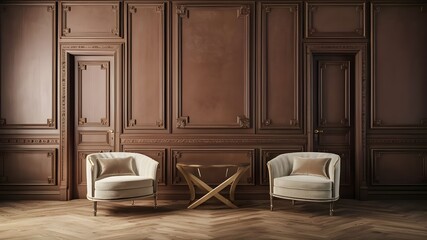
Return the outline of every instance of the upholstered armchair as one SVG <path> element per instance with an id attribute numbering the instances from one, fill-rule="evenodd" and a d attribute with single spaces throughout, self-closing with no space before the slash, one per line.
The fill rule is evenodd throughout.
<path id="1" fill-rule="evenodd" d="M 295 201 L 330 202 L 330 215 L 333 216 L 333 203 L 339 199 L 340 173 L 340 157 L 332 153 L 310 152 L 296 152 L 290 153 L 282 154 L 269 161 L 267 164 L 269 174 L 270 194 L 270 207 L 273 211 L 273 197 L 291 200 L 293 205 Z"/>
<path id="2" fill-rule="evenodd" d="M 156 177 L 158 162 L 147 156 L 137 153 L 115 152 L 108 152 L 104 153 L 95 153 L 91 154 L 86 157 L 87 181 L 87 199 L 93 202 L 94 217 L 97 213 L 97 201 L 115 201 L 132 200 L 132 205 L 136 199 L 150 197 L 154 197 L 154 207 L 157 207 L 157 177 Z"/>

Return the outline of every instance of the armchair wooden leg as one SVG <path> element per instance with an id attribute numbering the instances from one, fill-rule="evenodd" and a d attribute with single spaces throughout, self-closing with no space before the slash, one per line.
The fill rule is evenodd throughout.
<path id="1" fill-rule="evenodd" d="M 135 205 L 135 201 L 133 200 L 132 199 L 132 204 L 130 205 L 134 206 Z"/>
<path id="2" fill-rule="evenodd" d="M 97 201 L 94 201 L 93 208 L 93 213 L 95 217 L 97 213 Z"/>
<path id="3" fill-rule="evenodd" d="M 270 210 L 273 211 L 273 197 L 274 196 L 270 195 Z"/>
<path id="4" fill-rule="evenodd" d="M 329 215 L 332 216 L 333 216 L 334 209 L 333 208 L 334 202 L 330 202 L 330 210 Z"/>
<path id="5" fill-rule="evenodd" d="M 295 206 L 295 200 L 292 200 L 292 206 Z"/>
<path id="6" fill-rule="evenodd" d="M 157 208 L 157 194 L 154 194 L 154 208 Z"/>

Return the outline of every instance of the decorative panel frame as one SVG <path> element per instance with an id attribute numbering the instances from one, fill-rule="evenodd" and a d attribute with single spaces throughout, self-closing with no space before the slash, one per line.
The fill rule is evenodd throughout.
<path id="1" fill-rule="evenodd" d="M 302 130 L 302 109 L 301 105 L 302 99 L 300 79 L 300 41 L 300 10 L 301 6 L 299 4 L 261 3 L 260 8 L 261 13 L 260 22 L 261 30 L 259 31 L 261 36 L 258 38 L 261 43 L 260 66 L 260 73 L 261 73 L 258 93 L 259 97 L 258 110 L 258 130 L 265 131 L 271 130 L 275 131 L 280 130 Z M 290 124 L 278 123 L 269 116 L 270 111 L 274 111 L 269 107 L 268 93 L 272 84 L 273 87 L 272 79 L 270 79 L 269 58 L 269 49 L 274 47 L 267 45 L 270 39 L 268 30 L 269 24 L 269 16 L 276 10 L 284 10 L 289 11 L 290 16 L 291 14 L 294 21 L 290 23 L 294 30 L 292 38 L 293 42 L 290 43 L 293 47 L 293 51 L 290 53 L 292 56 L 294 66 L 289 68 L 292 68 L 294 72 L 291 80 L 288 80 L 293 83 L 293 87 L 286 89 L 281 88 L 276 90 L 281 92 L 286 91 L 293 96 L 293 104 L 287 104 L 293 107 L 293 114 L 288 119 L 279 121 L 280 122 L 288 121 Z M 275 113 L 281 115 L 284 113 Z"/>
<path id="2" fill-rule="evenodd" d="M 39 149 L 6 149 L 8 150 L 0 149 L 0 185 L 3 186 L 13 185 L 14 186 L 53 186 L 57 185 L 57 149 L 46 148 Z M 33 181 L 15 182 L 9 182 L 9 178 L 8 173 L 5 169 L 7 165 L 4 161 L 24 161 L 19 165 L 22 167 L 21 172 L 14 171 L 13 173 L 19 175 L 25 175 L 25 171 L 30 172 L 39 170 L 40 167 L 36 168 L 32 165 L 25 165 L 26 158 L 17 158 L 7 159 L 5 156 L 9 154 L 20 154 L 21 156 L 30 155 L 36 156 L 37 155 L 45 155 L 46 160 L 38 159 L 40 161 L 49 161 L 50 169 L 44 169 L 44 171 L 50 172 L 50 176 L 46 176 L 45 182 L 41 179 L 34 179 Z"/>
<path id="3" fill-rule="evenodd" d="M 158 136 L 154 135 L 146 135 L 142 136 L 132 135 L 122 135 L 120 139 L 120 144 L 125 145 L 131 145 L 136 146 L 140 145 L 145 146 L 194 146 L 200 147 L 213 146 L 241 146 L 243 145 L 248 146 L 275 145 L 279 144 L 290 145 L 302 145 L 306 143 L 306 136 L 302 135 L 295 135 L 291 137 L 288 137 L 280 135 L 242 135 L 224 134 L 220 136 L 216 135 L 206 135 L 200 136 L 171 134 Z"/>
<path id="4" fill-rule="evenodd" d="M 121 9 L 119 1 L 60 1 L 59 8 L 61 10 L 58 18 L 61 22 L 60 36 L 64 39 L 73 38 L 121 38 L 122 31 L 121 30 Z M 109 19 L 114 22 L 114 26 L 108 26 L 110 27 L 109 31 L 92 32 L 80 30 L 75 32 L 69 24 L 70 20 L 69 19 L 70 15 L 76 7 L 78 8 L 82 7 L 87 9 L 91 7 L 110 7 L 113 14 L 113 19 Z M 102 16 L 110 16 L 109 12 L 105 12 Z M 94 22 L 94 19 L 91 19 L 91 22 Z M 85 16 L 88 17 L 93 17 L 91 16 Z"/>
<path id="5" fill-rule="evenodd" d="M 391 149 L 387 148 L 372 148 L 370 151 L 371 158 L 370 165 L 370 184 L 373 186 L 427 186 L 427 149 L 409 149 L 395 148 Z M 381 164 L 381 161 L 393 160 L 396 161 L 398 160 L 393 158 L 400 156 L 401 162 L 395 163 L 394 167 L 391 163 Z M 399 174 L 405 174 L 399 178 L 409 181 L 407 183 L 397 182 Z M 382 171 L 380 170 L 381 165 L 390 168 Z M 414 163 L 410 164 L 410 159 Z M 384 176 L 385 171 L 388 175 Z M 395 169 L 395 173 L 391 171 Z M 412 179 L 408 178 L 412 177 Z"/>
<path id="6" fill-rule="evenodd" d="M 236 154 L 245 154 L 247 158 L 246 160 L 250 163 L 250 167 L 246 173 L 242 176 L 247 176 L 246 179 L 242 177 L 238 185 L 255 185 L 255 149 L 171 149 L 171 171 L 172 185 L 186 185 L 185 179 L 179 177 L 180 174 L 176 167 L 176 165 L 184 155 L 199 154 L 204 154 L 209 155 L 215 154 L 219 155 L 223 154 L 227 155 Z M 218 158 L 219 162 L 208 162 L 207 165 L 224 164 L 235 164 L 236 162 L 231 163 L 222 161 Z M 206 163 L 206 159 L 199 159 L 198 161 L 190 161 L 195 164 L 202 164 Z M 226 177 L 230 177 L 232 174 L 232 170 L 228 176 L 227 175 L 228 171 L 226 171 Z M 219 184 L 217 183 L 213 183 L 207 182 L 207 184 Z"/>
<path id="7" fill-rule="evenodd" d="M 164 2 L 154 3 L 142 3 L 130 2 L 125 5 L 127 18 L 125 24 L 127 40 L 127 80 L 125 83 L 125 99 L 126 101 L 124 109 L 126 118 L 124 129 L 126 133 L 129 130 L 141 130 L 147 132 L 153 132 L 152 129 L 159 133 L 159 130 L 167 130 L 168 126 L 167 121 L 166 123 L 167 107 L 166 102 L 168 98 L 168 92 L 167 69 L 168 65 L 167 52 L 168 36 L 166 22 L 168 18 L 168 4 Z M 135 45 L 141 45 L 140 41 L 134 43 L 133 38 L 134 35 L 132 30 L 134 25 L 138 26 L 138 23 L 134 21 L 134 17 L 141 12 L 141 8 L 146 11 L 150 10 L 158 15 L 156 21 L 158 21 L 158 34 L 157 38 L 159 43 L 159 48 L 153 50 L 153 55 L 156 51 L 159 58 L 157 69 L 159 78 L 157 79 L 147 79 L 159 85 L 158 89 L 153 91 L 159 95 L 157 96 L 159 104 L 157 112 L 152 114 L 156 116 L 157 120 L 153 122 L 149 122 L 134 117 L 135 110 L 133 108 L 136 104 L 132 101 L 133 96 L 139 94 L 143 94 L 144 89 L 137 89 L 138 92 L 133 92 L 134 81 L 133 68 L 138 68 L 139 66 L 133 60 L 134 54 L 133 50 Z M 152 88 L 144 91 L 150 91 Z"/>
<path id="8" fill-rule="evenodd" d="M 380 79 L 377 77 L 378 71 L 378 49 L 380 46 L 384 46 L 384 44 L 380 45 L 377 42 L 378 38 L 377 34 L 378 28 L 377 29 L 378 16 L 384 13 L 384 9 L 388 7 L 394 7 L 400 10 L 410 7 L 414 8 L 414 13 L 410 15 L 413 16 L 418 13 L 426 19 L 427 19 L 427 4 L 423 3 L 416 4 L 408 3 L 371 3 L 371 89 L 371 112 L 370 127 L 373 129 L 419 129 L 426 130 L 427 128 L 427 109 L 421 114 L 426 114 L 426 115 L 418 116 L 421 119 L 412 119 L 411 122 L 391 123 L 387 123 L 387 120 L 381 119 L 379 115 L 379 110 L 384 108 L 380 104 L 378 90 L 391 90 L 389 82 L 396 82 L 396 79 L 387 79 L 381 80 L 386 84 L 382 83 L 387 87 L 379 88 L 378 87 Z M 424 91 L 427 86 L 425 79 L 425 76 L 415 84 L 410 84 L 405 75 L 404 82 L 405 86 L 417 86 L 411 90 L 406 89 L 406 94 L 420 98 L 417 103 L 424 108 L 427 95 L 423 92 L 418 91 L 415 95 L 414 90 L 418 90 Z M 412 49 L 412 52 L 417 51 L 417 53 L 425 55 L 418 55 L 419 59 L 423 59 L 427 64 L 427 49 L 425 46 L 425 41 L 421 43 L 419 41 L 416 45 L 411 39 L 411 46 L 423 46 L 423 49 Z M 419 24 L 424 31 L 423 35 L 418 32 L 412 37 L 416 39 L 427 39 L 427 31 L 424 24 Z M 403 68 L 402 64 L 394 62 L 389 67 L 395 70 L 399 70 Z M 419 67 L 418 70 L 422 69 L 424 70 L 423 74 L 427 76 L 427 71 L 423 64 L 418 63 Z M 393 111 L 393 114 L 389 114 L 391 118 L 396 119 L 396 111 Z M 389 42 L 395 37 L 386 36 L 386 41 Z M 394 92 L 402 91 L 401 87 L 396 86 Z M 405 106 L 401 109 L 410 109 L 414 106 Z M 405 54 L 408 55 L 408 47 L 400 49 L 405 49 Z M 406 72 L 415 72 L 412 68 L 410 70 L 406 68 Z M 398 53 L 392 52 L 395 59 L 400 59 L 395 55 Z M 404 29 L 413 29 L 408 26 L 404 25 Z M 393 76 L 397 76 L 399 72 L 394 71 Z M 390 105 L 390 102 L 385 102 L 386 107 Z M 399 100 L 394 103 L 400 103 L 402 99 L 398 98 Z M 424 83 L 424 86 L 418 86 L 419 83 Z M 391 31 L 395 32 L 397 31 L 394 27 Z M 390 60 L 390 55 L 385 57 Z M 411 116 L 409 113 L 403 116 Z M 419 60 L 412 59 L 414 62 Z"/>
<path id="9" fill-rule="evenodd" d="M 59 136 L 55 135 L 36 136 L 32 135 L 13 135 L 15 136 L 7 135 L 0 135 L 0 146 L 5 147 L 3 146 L 10 145 L 59 145 Z"/>
<path id="10" fill-rule="evenodd" d="M 173 64 L 174 92 L 175 94 L 174 99 L 175 103 L 174 110 L 175 119 L 174 130 L 192 129 L 197 130 L 212 131 L 238 129 L 242 130 L 251 128 L 252 124 L 251 114 L 252 96 L 251 88 L 253 75 L 252 66 L 253 32 L 252 28 L 254 3 L 225 3 L 174 3 L 172 9 L 174 26 L 173 30 L 175 38 L 173 44 L 174 53 Z M 232 11 L 236 11 L 236 18 L 244 18 L 243 28 L 244 34 L 244 66 L 242 66 L 244 74 L 242 93 L 244 102 L 241 110 L 242 114 L 236 114 L 235 122 L 228 122 L 209 124 L 211 123 L 195 123 L 191 120 L 191 116 L 187 116 L 183 114 L 183 106 L 186 104 L 183 101 L 183 89 L 184 83 L 182 74 L 185 63 L 182 62 L 183 54 L 182 48 L 183 38 L 183 23 L 184 19 L 190 19 L 192 11 L 203 10 L 208 9 L 216 9 Z"/>
<path id="11" fill-rule="evenodd" d="M 48 116 L 45 122 L 23 123 L 11 123 L 7 121 L 7 116 L 2 115 L 2 106 L 3 104 L 0 97 L 0 129 L 55 129 L 57 125 L 56 123 L 57 119 L 56 102 L 56 90 L 57 86 L 56 81 L 56 52 L 57 44 L 56 37 L 57 33 L 56 18 L 56 8 L 55 3 L 50 3 L 20 2 L 14 3 L 10 1 L 6 3 L 0 3 L 0 13 L 7 10 L 6 9 L 11 6 L 14 7 L 42 7 L 46 8 L 46 13 L 51 15 L 51 36 L 52 46 L 51 65 L 52 63 L 51 78 L 52 78 L 50 90 L 51 94 L 51 116 Z M 0 93 L 1 91 L 1 83 L 5 80 L 0 79 Z M 9 64 L 2 63 L 1 66 L 9 66 Z M 9 34 L 4 34 L 5 37 Z M 5 52 L 4 50 L 1 51 Z"/>
<path id="12" fill-rule="evenodd" d="M 306 2 L 305 37 L 308 38 L 364 38 L 366 35 L 365 18 L 365 3 L 356 2 L 352 3 L 320 3 Z M 315 22 L 316 14 L 318 14 L 319 9 L 327 9 L 332 12 L 331 8 L 351 8 L 348 10 L 355 10 L 356 19 L 353 19 L 353 24 L 357 27 L 353 29 L 347 29 L 344 31 L 335 30 L 337 31 L 321 31 L 315 28 Z M 351 14 L 343 12 L 342 15 L 347 16 Z M 334 20 L 339 21 L 339 18 Z"/>

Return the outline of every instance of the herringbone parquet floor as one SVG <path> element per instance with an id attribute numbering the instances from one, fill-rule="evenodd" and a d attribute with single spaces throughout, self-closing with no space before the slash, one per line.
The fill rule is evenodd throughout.
<path id="1" fill-rule="evenodd" d="M 363 201 L 340 199 L 336 205 L 335 216 L 328 216 L 328 204 L 298 202 L 294 207 L 287 200 L 275 200 L 276 211 L 270 212 L 268 201 L 236 201 L 240 208 L 236 209 L 230 209 L 218 202 L 209 202 L 193 210 L 186 209 L 187 201 L 159 201 L 159 208 L 153 209 L 151 201 L 146 200 L 136 201 L 133 207 L 130 202 L 99 203 L 98 216 L 92 216 L 92 203 L 84 199 L 68 201 L 0 201 L 0 239 L 157 239 L 265 239 L 379 239 L 383 240 L 394 239 L 427 239 L 427 201 Z"/>

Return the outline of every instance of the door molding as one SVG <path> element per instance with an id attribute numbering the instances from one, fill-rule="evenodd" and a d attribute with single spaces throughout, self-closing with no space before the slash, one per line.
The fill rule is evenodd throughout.
<path id="1" fill-rule="evenodd" d="M 60 57 L 58 60 L 60 82 L 58 91 L 59 93 L 59 117 L 60 121 L 59 125 L 60 131 L 60 142 L 58 168 L 58 181 L 60 192 L 60 200 L 71 200 L 73 192 L 73 164 L 72 160 L 74 148 L 74 143 L 72 139 L 74 132 L 72 132 L 73 116 L 71 112 L 74 106 L 71 101 L 71 91 L 74 87 L 71 77 L 71 71 L 75 70 L 70 68 L 73 64 L 72 58 L 75 56 L 95 55 L 104 56 L 112 56 L 116 59 L 114 68 L 116 82 L 115 83 L 115 93 L 116 99 L 114 108 L 119 113 L 122 109 L 120 103 L 116 100 L 122 98 L 123 72 L 122 60 L 123 50 L 123 43 L 100 44 L 92 43 L 79 44 L 71 43 L 62 43 L 60 46 Z M 122 123 L 121 114 L 115 114 L 115 123 L 116 135 L 118 136 L 119 127 Z M 118 138 L 116 138 L 115 148 L 118 148 Z"/>
<path id="2" fill-rule="evenodd" d="M 354 56 L 355 64 L 355 87 L 354 92 L 355 96 L 354 125 L 355 154 L 354 158 L 355 164 L 355 198 L 360 200 L 361 191 L 366 188 L 367 177 L 366 172 L 366 130 L 367 108 L 366 110 L 367 102 L 367 43 L 306 43 L 304 46 L 304 52 L 305 58 L 304 63 L 305 69 L 305 94 L 306 98 L 305 112 L 307 117 L 306 120 L 307 148 L 309 152 L 313 150 L 313 116 L 312 112 L 313 106 L 313 74 L 312 70 L 313 60 L 313 55 L 318 54 L 348 54 Z"/>

